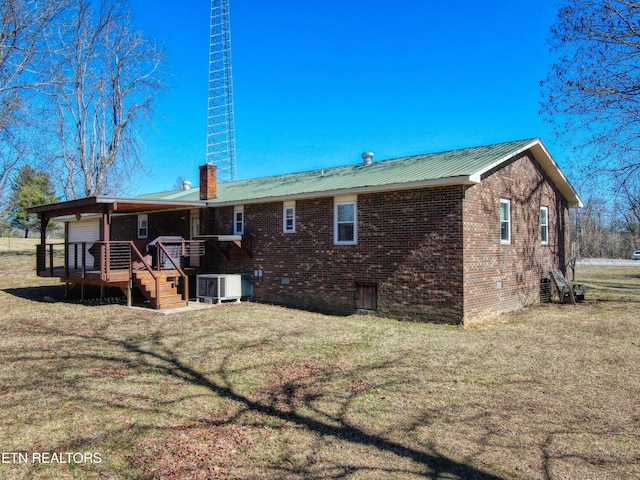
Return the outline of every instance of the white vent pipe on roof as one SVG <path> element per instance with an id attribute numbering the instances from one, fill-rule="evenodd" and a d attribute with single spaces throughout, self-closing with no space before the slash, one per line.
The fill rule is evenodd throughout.
<path id="1" fill-rule="evenodd" d="M 373 162 L 374 153 L 372 152 L 365 152 L 361 155 L 363 162 L 363 166 L 367 166 L 372 164 Z"/>
<path id="2" fill-rule="evenodd" d="M 187 180 L 184 180 L 182 183 L 183 190 L 190 190 L 191 186 L 191 182 Z"/>

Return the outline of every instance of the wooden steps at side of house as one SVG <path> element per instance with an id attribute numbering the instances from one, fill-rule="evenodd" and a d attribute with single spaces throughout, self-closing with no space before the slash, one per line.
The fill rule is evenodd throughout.
<path id="1" fill-rule="evenodd" d="M 178 280 L 180 275 L 176 270 L 166 270 L 155 272 L 159 279 L 158 295 L 156 295 L 156 285 L 155 280 L 151 273 L 145 270 L 138 270 L 133 272 L 133 284 L 139 288 L 142 293 L 149 301 L 153 308 L 165 310 L 166 309 L 186 307 L 188 303 L 177 291 Z"/>

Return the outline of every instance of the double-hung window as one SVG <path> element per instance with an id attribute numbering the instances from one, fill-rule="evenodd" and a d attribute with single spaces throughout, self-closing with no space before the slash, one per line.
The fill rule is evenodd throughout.
<path id="1" fill-rule="evenodd" d="M 511 243 L 511 221 L 510 200 L 504 199 L 500 199 L 500 229 L 501 243 L 506 244 Z"/>
<path id="2" fill-rule="evenodd" d="M 541 238 L 541 242 L 544 246 L 549 244 L 549 222 L 548 207 L 542 206 L 540 210 L 540 218 Z"/>
<path id="3" fill-rule="evenodd" d="M 284 202 L 283 207 L 283 233 L 295 233 L 296 229 L 295 220 L 295 200 L 290 202 Z"/>
<path id="4" fill-rule="evenodd" d="M 148 238 L 148 214 L 139 214 L 137 217 L 137 239 L 144 239 Z"/>
<path id="5" fill-rule="evenodd" d="M 353 245 L 357 244 L 357 204 L 356 197 L 337 197 L 334 202 L 334 244 Z"/>
<path id="6" fill-rule="evenodd" d="M 234 206 L 234 235 L 244 235 L 244 205 Z"/>

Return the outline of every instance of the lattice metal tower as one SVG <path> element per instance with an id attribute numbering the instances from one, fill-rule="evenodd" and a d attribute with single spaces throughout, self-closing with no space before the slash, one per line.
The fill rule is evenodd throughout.
<path id="1" fill-rule="evenodd" d="M 235 136 L 232 81 L 229 0 L 211 0 L 210 41 L 209 65 L 208 104 L 207 142 L 206 161 L 212 163 L 218 167 L 217 175 L 220 182 L 227 182 L 236 180 Z"/>

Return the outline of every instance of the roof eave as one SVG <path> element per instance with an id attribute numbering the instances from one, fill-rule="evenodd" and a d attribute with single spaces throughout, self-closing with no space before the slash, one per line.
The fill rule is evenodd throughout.
<path id="1" fill-rule="evenodd" d="M 584 205 L 581 198 L 557 163 L 543 143 L 538 139 L 531 147 L 531 151 L 536 159 L 542 166 L 546 172 L 563 195 L 567 201 L 570 208 L 582 208 Z"/>
<path id="2" fill-rule="evenodd" d="M 580 197 L 546 147 L 538 137 L 529 143 L 518 149 L 509 153 L 491 164 L 486 166 L 481 170 L 475 173 L 472 177 L 479 178 L 496 167 L 516 156 L 528 150 L 531 151 L 534 157 L 549 176 L 567 201 L 569 208 L 582 208 L 584 205 Z"/>
<path id="3" fill-rule="evenodd" d="M 27 210 L 31 213 L 36 213 L 42 217 L 55 218 L 69 215 L 91 213 L 98 214 L 105 213 L 126 212 L 131 213 L 157 210 L 162 209 L 166 210 L 173 209 L 199 208 L 207 206 L 205 201 L 198 201 L 157 200 L 103 196 L 96 196 L 62 202 L 32 207 Z"/>

